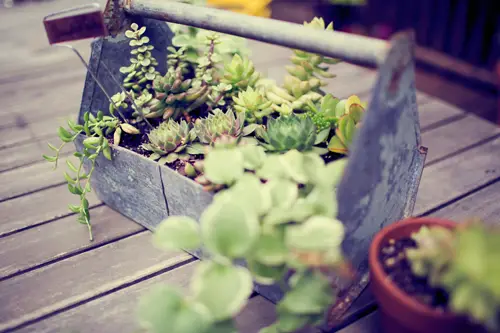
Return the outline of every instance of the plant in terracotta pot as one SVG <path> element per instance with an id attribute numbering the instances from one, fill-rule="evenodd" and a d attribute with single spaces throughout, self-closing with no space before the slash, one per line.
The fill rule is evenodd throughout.
<path id="1" fill-rule="evenodd" d="M 488 226 L 478 219 L 459 224 L 451 221 L 425 217 L 407 219 L 387 227 L 377 234 L 370 249 L 370 268 L 372 280 L 372 290 L 380 306 L 382 314 L 382 322 L 385 332 L 413 333 L 428 332 L 498 332 L 500 328 L 500 228 Z"/>
<path id="2" fill-rule="evenodd" d="M 346 158 L 326 164 L 315 152 L 300 152 L 294 149 L 283 154 L 267 153 L 262 146 L 223 139 L 217 141 L 203 161 L 203 170 L 205 178 L 215 184 L 224 185 L 225 189 L 217 193 L 198 221 L 186 216 L 171 216 L 161 223 L 154 235 L 154 242 L 159 248 L 193 250 L 202 248 L 206 259 L 197 263 L 187 292 L 165 285 L 157 285 L 141 298 L 138 311 L 141 328 L 151 333 L 184 333 L 237 332 L 233 319 L 245 306 L 253 290 L 253 281 L 265 285 L 278 284 L 285 295 L 277 306 L 277 321 L 270 326 L 262 329 L 260 333 L 295 332 L 304 327 L 318 325 L 324 322 L 326 312 L 336 299 L 336 277 L 348 276 L 341 249 L 344 233 L 343 224 L 336 218 L 337 210 L 335 188 L 343 173 Z"/>

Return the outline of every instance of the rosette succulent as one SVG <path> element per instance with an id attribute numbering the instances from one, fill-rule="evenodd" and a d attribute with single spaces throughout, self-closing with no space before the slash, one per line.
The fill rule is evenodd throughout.
<path id="1" fill-rule="evenodd" d="M 349 148 L 359 127 L 361 126 L 361 122 L 364 111 L 364 107 L 357 96 L 353 95 L 348 98 L 349 99 L 339 101 L 336 107 L 336 113 L 339 117 L 336 127 L 335 134 L 331 139 L 328 145 L 328 149 L 333 152 L 343 154 L 348 154 Z"/>
<path id="2" fill-rule="evenodd" d="M 198 118 L 194 124 L 194 130 L 200 142 L 206 144 L 213 144 L 218 137 L 225 136 L 238 137 L 242 135 L 244 127 L 245 115 L 244 113 L 235 113 L 229 109 L 225 113 L 220 109 L 216 109 L 206 118 Z"/>
<path id="3" fill-rule="evenodd" d="M 224 66 L 224 74 L 221 80 L 222 83 L 229 84 L 235 89 L 244 90 L 248 87 L 254 87 L 260 77 L 260 73 L 256 72 L 252 61 L 245 57 L 235 54 L 232 59 L 232 61 Z"/>
<path id="4" fill-rule="evenodd" d="M 272 102 L 266 99 L 264 95 L 260 92 L 258 90 L 254 90 L 252 87 L 248 87 L 247 90 L 239 92 L 237 98 L 235 95 L 233 98 L 234 103 L 234 107 L 236 111 L 245 113 L 246 117 L 246 121 L 249 123 L 262 123 L 264 117 L 269 116 L 273 111 L 272 106 Z"/>
<path id="5" fill-rule="evenodd" d="M 292 113 L 289 115 L 283 115 L 277 118 L 272 118 L 267 121 L 267 130 L 259 132 L 259 135 L 263 140 L 262 146 L 268 151 L 283 153 L 289 150 L 295 149 L 299 151 L 304 151 L 311 150 L 316 140 L 316 128 L 309 116 L 300 117 Z"/>
<path id="6" fill-rule="evenodd" d="M 183 120 L 179 123 L 171 119 L 162 123 L 148 134 L 149 143 L 143 145 L 143 148 L 154 153 L 149 157 L 154 160 L 159 160 L 160 164 L 172 163 L 179 159 L 187 159 L 189 156 L 186 151 L 189 144 L 195 140 L 196 135 L 190 124 Z"/>

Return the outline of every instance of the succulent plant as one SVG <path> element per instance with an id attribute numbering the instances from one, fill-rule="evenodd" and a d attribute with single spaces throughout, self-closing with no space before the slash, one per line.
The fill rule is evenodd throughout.
<path id="1" fill-rule="evenodd" d="M 242 135 L 246 135 L 251 134 L 244 132 L 245 113 L 235 113 L 229 108 L 225 113 L 220 109 L 216 109 L 206 118 L 198 118 L 194 124 L 194 130 L 200 142 L 204 144 L 213 144 L 217 138 L 224 136 L 239 137 Z"/>
<path id="2" fill-rule="evenodd" d="M 143 145 L 143 149 L 154 152 L 150 155 L 150 159 L 157 160 L 162 164 L 172 163 L 179 159 L 187 159 L 189 156 L 186 151 L 189 144 L 195 140 L 196 136 L 190 124 L 183 120 L 180 123 L 173 120 L 172 118 L 167 121 L 162 123 L 148 134 L 149 143 Z"/>
<path id="3" fill-rule="evenodd" d="M 239 91 L 237 98 L 235 95 L 233 98 L 234 103 L 234 107 L 237 112 L 241 112 L 245 113 L 246 117 L 246 121 L 249 123 L 262 123 L 264 117 L 266 117 L 273 113 L 272 102 L 266 99 L 264 95 L 259 91 L 249 86 L 245 91 Z"/>
<path id="4" fill-rule="evenodd" d="M 472 321 L 482 325 L 493 332 L 497 332 L 500 327 L 500 284 L 498 279 L 500 270 L 500 228 L 487 226 L 483 221 L 477 219 L 458 225 L 453 232 L 442 227 L 423 227 L 416 233 L 411 236 L 417 244 L 417 248 L 407 250 L 407 257 L 410 261 L 413 273 L 418 276 L 427 277 L 430 284 L 445 289 L 449 296 L 449 309 L 455 313 L 468 316 Z"/>
<path id="5" fill-rule="evenodd" d="M 339 118 L 336 126 L 335 134 L 331 139 L 328 145 L 328 149 L 333 152 L 343 154 L 348 154 L 349 148 L 357 132 L 357 129 L 361 126 L 361 122 L 364 112 L 364 108 L 358 97 L 352 94 L 348 99 L 339 101 L 336 106 L 335 111 L 336 114 Z"/>
<path id="6" fill-rule="evenodd" d="M 328 67 L 324 66 L 325 65 L 338 63 L 339 61 L 335 59 L 329 58 L 299 50 L 294 50 L 291 59 L 293 65 L 286 66 L 287 71 L 292 76 L 286 76 L 284 86 L 290 94 L 297 98 L 298 98 L 310 92 L 321 92 L 321 88 L 327 84 L 320 79 L 323 78 L 331 78 L 336 76 L 328 72 Z M 325 23 L 323 19 L 315 17 L 311 22 L 304 22 L 304 26 L 316 29 L 331 31 L 333 31 L 333 25 L 331 22 L 325 29 Z"/>
<path id="7" fill-rule="evenodd" d="M 235 54 L 230 62 L 224 66 L 224 74 L 221 78 L 222 83 L 230 84 L 234 88 L 232 89 L 244 90 L 248 87 L 254 87 L 260 77 L 260 73 L 256 72 L 252 61 L 245 57 Z"/>
<path id="8" fill-rule="evenodd" d="M 292 113 L 289 115 L 282 115 L 277 118 L 270 118 L 267 123 L 267 130 L 259 132 L 259 136 L 263 139 L 262 145 L 266 150 L 274 152 L 285 152 L 289 150 L 295 149 L 299 151 L 307 151 L 312 149 L 316 139 L 316 128 L 310 117 L 300 117 Z"/>
<path id="9" fill-rule="evenodd" d="M 307 113 L 309 114 L 314 123 L 316 127 L 318 132 L 320 132 L 335 125 L 338 119 L 336 112 L 336 107 L 340 100 L 332 96 L 331 94 L 328 94 L 321 98 L 321 103 L 318 105 L 312 102 L 311 101 L 307 103 L 308 109 Z"/>

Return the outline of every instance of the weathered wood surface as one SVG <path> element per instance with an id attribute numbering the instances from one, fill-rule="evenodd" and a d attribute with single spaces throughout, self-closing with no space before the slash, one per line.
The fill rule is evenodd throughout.
<path id="1" fill-rule="evenodd" d="M 44 143 L 48 139 L 53 142 L 56 127 L 68 118 L 74 119 L 79 106 L 85 73 L 75 56 L 67 49 L 48 48 L 41 24 L 41 16 L 51 11 L 86 2 L 78 1 L 55 1 L 0 11 L 0 30 L 6 37 L 0 43 L 4 51 L 0 55 L 0 97 L 2 101 L 0 132 L 0 312 L 0 333 L 9 327 L 21 327 L 16 332 L 134 332 L 136 322 L 134 314 L 137 298 L 155 283 L 169 283 L 182 288 L 187 285 L 191 269 L 196 266 L 189 255 L 179 252 L 162 252 L 153 248 L 149 232 L 103 205 L 95 196 L 91 197 L 95 241 L 90 244 L 85 227 L 76 223 L 74 214 L 69 213 L 66 206 L 78 198 L 69 194 L 61 170 L 53 171 L 52 166 L 41 159 L 41 154 L 49 152 Z M 500 144 L 496 127 L 420 92 L 417 97 L 424 145 L 430 149 L 419 192 L 415 214 L 430 212 L 434 215 L 456 219 L 478 215 L 493 221 L 498 220 L 500 211 L 498 202 L 500 162 L 497 152 Z M 377 75 L 372 71 L 340 63 L 331 70 L 339 76 L 330 80 L 329 91 L 337 95 L 358 94 L 369 101 L 370 84 Z M 269 44 L 251 43 L 256 67 L 279 81 L 286 74 L 281 68 L 292 52 Z M 236 320 L 242 333 L 254 333 L 274 320 L 274 306 L 261 297 L 256 295 Z M 345 328 L 344 333 L 377 332 L 376 312 Z M 373 302 L 369 294 L 365 294 L 352 306 L 351 313 Z M 87 41 L 75 43 L 85 55 L 89 54 Z"/>

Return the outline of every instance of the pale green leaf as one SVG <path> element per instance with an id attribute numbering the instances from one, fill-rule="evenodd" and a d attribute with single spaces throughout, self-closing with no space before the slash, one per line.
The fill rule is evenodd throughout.
<path id="1" fill-rule="evenodd" d="M 240 178 L 244 172 L 244 161 L 243 154 L 238 150 L 233 149 L 229 150 L 214 150 L 207 154 L 204 163 L 205 177 L 213 183 L 216 184 L 223 184 L 230 185 Z"/>
<path id="2" fill-rule="evenodd" d="M 186 216 L 171 216 L 161 222 L 156 229 L 153 238 L 153 243 L 156 247 L 168 250 L 178 250 L 176 249 L 192 250 L 197 249 L 201 244 L 198 222 L 191 218 Z"/>
<path id="3" fill-rule="evenodd" d="M 215 321 L 222 321 L 231 318 L 242 310 L 253 290 L 253 281 L 250 273 L 245 267 L 224 265 L 209 261 L 205 261 L 200 263 L 191 281 L 191 290 L 196 301 L 202 303 L 210 312 Z"/>
<path id="4" fill-rule="evenodd" d="M 326 251 L 340 247 L 344 237 L 344 228 L 342 223 L 338 220 L 322 216 L 313 216 L 307 220 L 302 224 L 288 226 L 286 230 L 285 239 L 286 245 L 291 249 L 318 251 Z"/>

